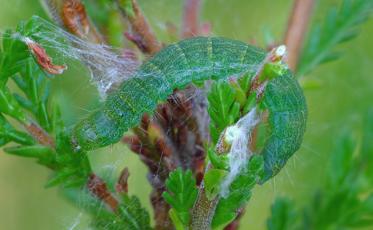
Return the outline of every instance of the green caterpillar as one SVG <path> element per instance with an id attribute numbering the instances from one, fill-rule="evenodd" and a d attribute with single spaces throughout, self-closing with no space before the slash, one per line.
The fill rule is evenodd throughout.
<path id="1" fill-rule="evenodd" d="M 205 37 L 190 38 L 168 46 L 143 64 L 139 68 L 132 78 L 123 82 L 118 91 L 110 94 L 101 108 L 79 123 L 72 130 L 72 140 L 75 150 L 87 151 L 112 144 L 118 142 L 125 131 L 137 125 L 143 113 L 153 113 L 158 102 L 164 100 L 177 88 L 183 88 L 190 83 L 212 79 L 214 80 L 227 78 L 233 75 L 239 76 L 246 73 L 255 73 L 260 67 L 266 56 L 266 52 L 262 50 L 248 45 L 242 42 L 223 38 Z M 268 83 L 264 92 L 263 102 L 269 113 L 270 136 L 261 153 L 265 158 L 266 177 L 269 178 L 277 173 L 284 165 L 288 159 L 300 146 L 304 134 L 307 112 L 305 99 L 301 89 L 296 80 L 288 70 L 284 75 L 277 77 Z"/>

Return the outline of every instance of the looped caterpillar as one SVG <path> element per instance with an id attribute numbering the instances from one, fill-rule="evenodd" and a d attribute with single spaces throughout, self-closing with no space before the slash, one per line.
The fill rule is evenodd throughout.
<path id="1" fill-rule="evenodd" d="M 119 141 L 124 132 L 138 124 L 141 116 L 145 113 L 152 114 L 158 102 L 164 100 L 177 88 L 183 88 L 190 83 L 198 81 L 224 79 L 234 75 L 239 76 L 246 73 L 257 73 L 267 54 L 262 50 L 238 41 L 223 38 L 207 37 L 196 37 L 178 42 L 163 49 L 152 58 L 142 64 L 133 77 L 123 82 L 118 90 L 110 95 L 100 109 L 76 125 L 72 132 L 72 142 L 76 151 L 87 151 L 112 144 Z M 304 95 L 300 87 L 290 71 L 286 71 L 284 74 L 268 82 L 264 91 L 263 104 L 269 113 L 268 121 L 270 129 L 270 135 L 261 153 L 265 159 L 266 180 L 276 174 L 285 164 L 288 159 L 300 146 L 304 134 L 307 112 Z"/>

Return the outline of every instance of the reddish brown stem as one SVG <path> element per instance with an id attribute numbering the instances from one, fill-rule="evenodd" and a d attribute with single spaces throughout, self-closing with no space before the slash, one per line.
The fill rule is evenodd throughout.
<path id="1" fill-rule="evenodd" d="M 149 54 L 154 54 L 161 49 L 161 45 L 156 38 L 154 33 L 142 12 L 136 0 L 130 0 L 132 8 L 132 13 L 128 13 L 128 11 L 122 7 L 120 3 L 118 3 L 121 13 L 126 17 L 130 24 L 133 31 L 131 35 L 131 41 L 135 43 L 142 52 Z M 129 37 L 130 33 L 127 33 L 127 37 Z"/>
<path id="2" fill-rule="evenodd" d="M 25 125 L 25 127 L 29 134 L 34 137 L 34 139 L 38 141 L 40 144 L 53 148 L 55 148 L 55 143 L 52 137 L 48 136 L 50 135 L 38 125 L 34 123 L 32 123 L 28 125 Z"/>
<path id="3" fill-rule="evenodd" d="M 185 0 L 184 5 L 183 19 L 182 30 L 182 35 L 181 33 L 182 38 L 186 38 L 195 36 L 199 34 L 199 17 L 201 5 L 201 0 Z"/>
<path id="4" fill-rule="evenodd" d="M 107 187 L 105 182 L 99 177 L 96 175 L 92 173 L 89 177 L 87 184 L 87 187 L 90 192 L 100 200 L 104 202 L 113 212 L 116 212 L 119 205 L 119 203 L 110 192 Z"/>
<path id="5" fill-rule="evenodd" d="M 101 35 L 96 28 L 89 18 L 86 12 L 84 5 L 81 0 L 57 0 L 59 1 L 51 0 L 43 0 L 48 9 L 48 11 L 56 22 L 57 22 L 62 26 L 66 28 L 69 32 L 81 38 L 97 43 L 103 43 L 104 41 Z"/>
<path id="6" fill-rule="evenodd" d="M 127 194 L 128 192 L 128 179 L 130 175 L 128 168 L 127 167 L 123 169 L 120 175 L 116 186 L 116 190 L 119 194 L 123 194 L 123 193 Z"/>
<path id="7" fill-rule="evenodd" d="M 291 70 L 295 70 L 296 69 L 299 57 L 304 41 L 305 36 L 307 32 L 314 5 L 315 1 L 313 0 L 295 0 L 294 3 L 291 15 L 289 18 L 287 30 L 285 35 L 284 42 L 287 47 L 288 53 L 288 64 Z"/>

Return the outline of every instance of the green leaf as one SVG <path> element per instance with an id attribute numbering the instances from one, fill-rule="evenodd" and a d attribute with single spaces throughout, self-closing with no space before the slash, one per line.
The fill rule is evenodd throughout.
<path id="1" fill-rule="evenodd" d="M 171 206 L 175 211 L 177 215 L 180 220 L 184 225 L 184 226 L 188 226 L 190 219 L 190 211 L 194 204 L 198 193 L 195 179 L 192 174 L 190 170 L 183 172 L 181 168 L 179 168 L 174 171 L 170 173 L 169 177 L 166 181 L 166 185 L 167 191 L 162 194 L 166 202 L 171 205 Z"/>
<path id="2" fill-rule="evenodd" d="M 251 196 L 251 191 L 257 182 L 262 178 L 264 171 L 264 164 L 263 159 L 260 155 L 255 155 L 248 161 L 247 171 L 242 173 L 237 176 L 230 186 L 230 191 L 227 197 L 221 198 L 217 206 L 212 222 L 212 229 L 222 229 L 230 223 L 237 215 L 238 209 L 244 206 Z"/>
<path id="3" fill-rule="evenodd" d="M 2 50 L 0 50 L 0 86 L 3 87 L 6 83 L 10 76 L 11 76 L 18 72 L 20 67 L 22 66 L 22 62 L 26 59 L 30 57 L 30 54 L 28 50 L 26 45 L 19 39 L 19 35 L 14 34 L 11 30 L 7 30 L 3 35 L 2 40 Z"/>
<path id="4" fill-rule="evenodd" d="M 14 118 L 23 123 L 27 122 L 26 116 L 20 105 L 15 99 L 8 88 L 4 86 L 3 88 L 0 88 L 0 112 L 4 113 Z"/>
<path id="5" fill-rule="evenodd" d="M 218 169 L 221 169 L 228 170 L 229 166 L 228 157 L 226 154 L 222 155 L 218 155 L 215 151 L 214 149 L 210 148 L 207 150 L 208 158 L 213 166 Z"/>
<path id="6" fill-rule="evenodd" d="M 210 127 L 210 131 L 213 143 L 217 143 L 218 140 L 221 133 L 227 126 L 231 125 L 239 118 L 240 114 L 240 103 L 236 101 L 236 93 L 233 87 L 228 83 L 224 81 L 213 82 L 210 92 L 208 95 L 208 101 L 209 103 L 208 110 L 211 120 Z"/>
<path id="7" fill-rule="evenodd" d="M 20 104 L 26 109 L 30 111 L 35 117 L 39 124 L 47 131 L 52 131 L 51 122 L 47 107 L 49 97 L 50 79 L 46 75 L 35 62 L 33 59 L 28 59 L 24 67 L 20 68 L 19 75 L 12 77 L 18 86 L 23 92 L 25 94 L 26 98 L 19 96 L 15 97 Z"/>
<path id="8" fill-rule="evenodd" d="M 123 228 L 121 229 L 128 230 L 147 230 L 151 229 L 150 224 L 150 218 L 148 213 L 145 209 L 141 207 L 141 204 L 139 200 L 136 196 L 128 197 L 130 196 L 125 195 L 122 199 L 122 203 L 119 207 L 119 212 L 121 219 L 123 222 Z"/>
<path id="9" fill-rule="evenodd" d="M 280 62 L 270 62 L 265 64 L 263 68 L 263 72 L 260 76 L 260 80 L 263 81 L 267 80 L 271 80 L 284 74 L 285 74 L 288 69 L 287 64 L 286 66 L 283 62 L 279 61 Z"/>
<path id="10" fill-rule="evenodd" d="M 4 116 L 0 114 L 0 136 L 1 140 L 2 140 L 0 144 L 3 145 L 7 144 L 8 142 L 13 141 L 20 144 L 27 145 L 31 145 L 35 143 L 34 139 L 29 135 L 26 133 L 17 130 L 8 122 Z"/>
<path id="11" fill-rule="evenodd" d="M 319 89 L 323 86 L 324 82 L 318 79 L 305 78 L 301 78 L 300 80 L 299 78 L 299 83 L 304 90 L 308 90 Z"/>
<path id="12" fill-rule="evenodd" d="M 185 229 L 184 225 L 177 214 L 176 210 L 172 208 L 169 210 L 169 214 L 170 218 L 172 221 L 174 225 L 176 230 L 185 230 L 186 228 Z"/>
<path id="13" fill-rule="evenodd" d="M 45 186 L 47 188 L 53 187 L 64 183 L 68 183 L 72 181 L 68 181 L 78 172 L 74 169 L 68 168 L 64 168 L 62 169 L 57 171 L 53 176 L 53 177 L 48 180 Z M 66 186 L 69 187 L 71 186 Z"/>
<path id="14" fill-rule="evenodd" d="M 354 166 L 354 162 L 353 157 L 354 151 L 357 145 L 352 138 L 350 133 L 346 131 L 337 139 L 334 150 L 331 156 L 329 171 L 328 176 L 328 182 L 333 189 L 339 190 L 339 188 L 346 184 L 346 179 L 349 173 L 352 172 L 352 167 Z"/>
<path id="15" fill-rule="evenodd" d="M 368 19 L 373 11 L 373 1 L 369 0 L 343 0 L 339 10 L 336 6 L 330 9 L 325 17 L 325 22 L 322 26 L 320 23 L 315 24 L 309 34 L 308 40 L 303 50 L 297 70 L 297 75 L 302 76 L 307 74 L 321 64 L 327 62 L 337 59 L 340 55 L 334 53 L 333 48 L 339 44 L 353 39 L 358 33 L 359 26 Z"/>
<path id="16" fill-rule="evenodd" d="M 296 223 L 297 214 L 295 210 L 294 209 L 293 204 L 290 200 L 283 198 L 277 198 L 274 204 L 272 205 L 271 210 L 271 216 L 267 221 L 267 228 L 270 230 L 286 230 L 295 229 Z"/>
<path id="17" fill-rule="evenodd" d="M 204 186 L 207 198 L 210 200 L 214 199 L 216 196 L 220 191 L 220 185 L 223 179 L 224 179 L 228 172 L 226 170 L 210 168 L 205 174 L 204 177 Z"/>
<path id="18" fill-rule="evenodd" d="M 118 2 L 117 0 L 119 8 L 129 17 L 134 17 L 135 15 L 134 8 L 133 10 L 133 5 L 131 0 L 119 0 Z"/>
<path id="19" fill-rule="evenodd" d="M 64 188 L 62 191 L 65 198 L 66 198 L 74 204 L 79 204 L 79 208 L 80 208 L 88 213 L 92 216 L 92 221 L 90 224 L 93 229 L 118 230 L 125 229 L 126 225 L 122 220 L 120 215 L 112 212 L 108 209 L 103 207 L 102 202 L 91 195 L 87 189 L 75 188 Z"/>
<path id="20" fill-rule="evenodd" d="M 364 122 L 362 146 L 362 153 L 364 160 L 366 160 L 368 162 L 373 162 L 373 136 L 373 107 L 369 109 L 364 118 Z M 373 173 L 371 174 L 372 176 L 373 174 Z"/>
<path id="21" fill-rule="evenodd" d="M 28 157 L 35 158 L 39 160 L 39 163 L 46 165 L 51 165 L 49 164 L 53 163 L 54 155 L 55 154 L 53 150 L 47 147 L 39 145 L 34 145 L 32 146 L 21 146 L 5 148 L 4 151 L 10 154 L 24 157 Z"/>

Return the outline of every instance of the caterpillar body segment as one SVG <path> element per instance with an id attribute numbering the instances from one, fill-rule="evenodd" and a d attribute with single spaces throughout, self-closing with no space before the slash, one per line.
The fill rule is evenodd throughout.
<path id="1" fill-rule="evenodd" d="M 100 109 L 76 125 L 72 132 L 72 142 L 76 150 L 88 151 L 118 142 L 125 131 L 137 125 L 144 113 L 152 114 L 159 102 L 165 100 L 176 88 L 181 89 L 193 82 L 199 81 L 225 79 L 235 75 L 239 76 L 245 73 L 256 73 L 261 66 L 266 56 L 266 52 L 262 50 L 239 41 L 222 38 L 206 37 L 197 37 L 178 42 L 163 49 L 153 57 L 141 65 L 133 77 L 123 82 L 118 90 L 110 94 Z M 269 113 L 269 124 L 271 134 L 262 151 L 265 159 L 266 179 L 276 174 L 289 158 L 300 146 L 303 136 L 307 114 L 305 100 L 301 89 L 291 73 L 287 73 L 269 81 L 264 92 L 263 103 Z"/>
<path id="2" fill-rule="evenodd" d="M 265 107 L 269 112 L 268 120 L 270 132 L 270 137 L 266 142 L 261 154 L 264 156 L 265 174 L 263 181 L 267 180 L 278 173 L 282 167 L 286 164 L 287 160 L 298 150 L 302 142 L 306 126 L 307 112 L 306 102 L 301 88 L 290 71 L 282 76 L 276 78 L 268 82 L 264 94 L 263 102 Z"/>

